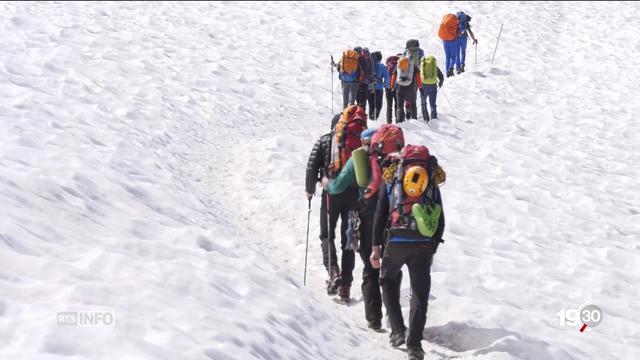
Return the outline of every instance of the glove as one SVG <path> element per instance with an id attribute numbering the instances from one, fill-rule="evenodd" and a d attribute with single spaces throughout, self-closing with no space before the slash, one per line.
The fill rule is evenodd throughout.
<path id="1" fill-rule="evenodd" d="M 478 41 L 477 39 L 474 39 L 473 42 L 474 45 L 477 45 Z"/>
<path id="2" fill-rule="evenodd" d="M 443 81 L 440 81 L 438 85 L 439 88 L 441 88 L 443 84 Z"/>
<path id="3" fill-rule="evenodd" d="M 311 193 L 305 191 L 305 194 L 308 200 L 310 200 L 314 195 L 315 194 Z"/>
<path id="4" fill-rule="evenodd" d="M 419 91 L 421 96 L 424 96 L 424 92 L 423 88 L 420 88 Z"/>

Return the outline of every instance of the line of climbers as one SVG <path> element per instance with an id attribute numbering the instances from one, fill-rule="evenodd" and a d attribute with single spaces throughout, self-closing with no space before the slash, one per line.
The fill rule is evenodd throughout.
<path id="1" fill-rule="evenodd" d="M 324 267 L 328 274 L 327 295 L 337 295 L 344 301 L 349 301 L 355 263 L 355 252 L 359 253 L 363 266 L 361 287 L 368 327 L 376 331 L 382 330 L 382 304 L 386 307 L 391 346 L 398 347 L 406 342 L 409 359 L 423 359 L 424 353 L 421 344 L 425 325 L 430 287 L 430 269 L 433 257 L 442 239 L 445 224 L 440 187 L 445 182 L 446 174 L 426 146 L 405 145 L 403 130 L 395 124 L 385 124 L 376 129 L 368 129 L 365 108 L 359 105 L 350 105 L 332 119 L 331 132 L 321 136 L 315 144 L 309 157 L 306 173 L 305 193 L 309 200 L 314 196 L 317 182 L 321 182 L 323 190 L 320 217 L 320 236 Z M 407 265 L 411 287 L 411 298 L 408 330 L 405 325 L 400 304 L 400 294 L 403 265 Z M 338 218 L 341 218 L 341 263 L 337 262 L 335 232 Z"/>
<path id="2" fill-rule="evenodd" d="M 433 55 L 426 56 L 417 39 L 411 39 L 406 42 L 403 52 L 387 57 L 385 64 L 381 63 L 383 57 L 380 51 L 370 52 L 368 48 L 357 46 L 350 50 L 344 51 L 339 62 L 331 64 L 337 68 L 342 89 L 343 109 L 356 103 L 366 110 L 368 101 L 370 120 L 378 120 L 381 111 L 384 89 L 386 101 L 386 121 L 390 125 L 394 114 L 396 123 L 400 123 L 407 119 L 417 119 L 417 92 L 420 91 L 422 117 L 425 122 L 438 117 L 436 100 L 438 89 L 443 85 L 444 77 Z M 465 71 L 466 50 L 468 35 L 472 38 L 474 44 L 478 44 L 470 25 L 471 17 L 463 12 L 444 15 L 438 34 L 443 41 L 445 53 L 445 69 L 448 77 L 454 76 L 454 65 L 458 75 Z M 428 99 L 431 115 L 427 110 Z"/>

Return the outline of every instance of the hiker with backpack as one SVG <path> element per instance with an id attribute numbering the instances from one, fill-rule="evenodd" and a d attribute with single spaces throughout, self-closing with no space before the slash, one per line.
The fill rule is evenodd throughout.
<path id="1" fill-rule="evenodd" d="M 428 122 L 431 119 L 438 119 L 436 102 L 438 89 L 442 87 L 444 80 L 443 74 L 437 65 L 435 57 L 431 55 L 421 58 L 420 73 L 422 84 L 422 88 L 420 89 L 423 115 L 424 120 Z M 431 112 L 431 116 L 429 119 L 429 115 L 426 104 L 428 98 Z"/>
<path id="2" fill-rule="evenodd" d="M 325 175 L 329 173 L 328 167 L 331 162 L 331 139 L 333 130 L 340 117 L 340 113 L 333 117 L 331 125 L 331 132 L 325 134 L 320 137 L 315 144 L 310 154 L 306 170 L 305 189 L 306 198 L 310 200 L 314 196 L 317 182 Z M 328 194 L 323 190 L 321 196 L 320 221 L 320 233 L 321 247 L 323 258 L 323 264 L 328 274 L 329 278 L 327 282 L 327 291 L 329 295 L 336 295 L 339 284 L 340 271 L 335 260 L 335 256 L 331 256 L 331 263 L 330 265 L 329 242 L 329 226 L 327 208 Z M 338 203 L 345 200 L 336 198 L 334 202 Z M 340 196 L 347 197 L 348 193 Z M 335 229 L 333 233 L 335 237 Z"/>
<path id="3" fill-rule="evenodd" d="M 359 62 L 360 71 L 358 89 L 356 103 L 367 111 L 367 102 L 370 92 L 374 90 L 375 82 L 375 67 L 368 48 L 363 48 L 361 51 L 361 56 Z M 371 106 L 368 112 L 371 113 Z"/>
<path id="4" fill-rule="evenodd" d="M 386 68 L 388 73 L 390 77 L 390 83 L 385 92 L 386 98 L 386 118 L 387 124 L 391 124 L 394 116 L 395 116 L 397 121 L 397 99 L 396 92 L 394 88 L 391 84 L 395 84 L 396 75 L 396 71 L 398 59 L 403 55 L 399 52 L 397 55 L 389 56 L 386 60 Z"/>
<path id="5" fill-rule="evenodd" d="M 352 50 L 347 50 L 343 52 L 341 59 L 337 64 L 333 64 L 337 68 L 342 87 L 343 109 L 350 105 L 355 104 L 358 90 L 360 71 L 360 48 L 358 46 Z"/>
<path id="6" fill-rule="evenodd" d="M 406 342 L 409 360 L 421 360 L 425 357 L 421 344 L 425 325 L 431 281 L 430 276 L 430 267 L 438 246 L 442 240 L 445 224 L 439 187 L 445 180 L 444 171 L 438 166 L 437 159 L 430 155 L 426 146 L 407 145 L 402 150 L 399 157 L 393 162 L 396 170 L 385 178 L 385 185 L 380 187 L 376 212 L 374 217 L 373 246 L 370 260 L 374 268 L 380 268 L 380 281 L 384 303 L 391 328 L 390 342 L 393 347 L 398 347 Z M 408 335 L 405 339 L 406 329 L 400 304 L 400 292 L 397 283 L 397 275 L 405 264 L 408 268 L 411 287 L 411 293 Z M 380 247 L 385 243 L 386 247 L 382 255 Z"/>
<path id="7" fill-rule="evenodd" d="M 425 94 L 422 89 L 424 85 L 423 83 L 422 86 L 417 88 L 420 94 L 421 109 L 423 116 L 423 120 L 427 122 L 429 121 L 428 110 L 427 112 L 426 103 L 427 99 Z M 414 41 L 417 48 L 419 61 L 421 63 L 424 58 L 425 54 L 423 50 L 419 46 L 418 40 L 409 40 L 408 45 L 413 41 Z M 408 46 L 405 50 L 406 55 L 410 50 Z M 420 72 L 422 72 L 422 68 L 420 65 L 419 68 Z M 421 82 L 424 77 L 420 76 Z M 414 117 L 417 118 L 417 115 Z"/>
<path id="8" fill-rule="evenodd" d="M 457 35 L 458 37 L 458 20 L 456 15 L 452 14 L 446 14 L 443 19 L 440 25 L 438 35 L 442 39 L 445 53 L 445 67 L 448 78 L 454 75 L 454 67 L 457 62 L 458 50 Z"/>
<path id="9" fill-rule="evenodd" d="M 396 73 L 395 84 L 392 78 L 391 87 L 396 88 L 398 108 L 397 121 L 399 124 L 405 120 L 405 105 L 409 111 L 406 118 L 417 119 L 417 105 L 416 101 L 418 89 L 422 87 L 419 71 L 420 50 L 418 40 L 412 39 L 406 42 L 406 49 L 402 56 L 398 61 Z"/>
<path id="10" fill-rule="evenodd" d="M 424 50 L 420 48 L 418 40 L 414 39 L 408 41 L 407 46 L 402 54 L 409 54 L 412 50 L 408 45 L 412 45 L 415 52 L 417 47 L 418 58 L 419 64 L 424 57 Z M 426 99 L 420 87 L 417 87 L 417 91 L 419 91 L 420 95 L 421 108 L 423 115 L 423 120 L 428 122 L 428 114 L 426 108 Z M 414 117 L 417 118 L 417 115 Z"/>
<path id="11" fill-rule="evenodd" d="M 331 195 L 324 190 L 322 191 L 321 216 L 320 220 L 321 232 L 320 236 L 324 265 L 329 275 L 327 290 L 328 295 L 339 295 L 341 299 L 346 300 L 350 298 L 350 289 L 353 278 L 353 271 L 355 264 L 355 254 L 352 249 L 347 247 L 347 228 L 349 211 L 358 204 L 358 190 L 355 185 L 338 194 Z M 336 176 L 350 157 L 353 150 L 360 146 L 360 134 L 366 127 L 366 115 L 363 108 L 356 105 L 350 105 L 342 113 L 335 116 L 332 121 L 332 132 L 321 137 L 315 145 L 308 160 L 306 175 L 306 195 L 309 200 L 315 192 L 316 182 L 325 177 L 330 179 Z M 338 218 L 341 218 L 341 261 L 338 265 L 335 243 L 335 229 L 337 225 Z"/>
<path id="12" fill-rule="evenodd" d="M 373 268 L 369 259 L 373 243 L 372 236 L 374 216 L 378 199 L 378 189 L 382 183 L 383 169 L 382 164 L 387 155 L 399 151 L 404 145 L 404 138 L 402 129 L 395 125 L 386 124 L 376 130 L 370 129 L 363 131 L 361 135 L 362 148 L 355 150 L 352 156 L 336 178 L 331 180 L 323 179 L 324 188 L 332 195 L 338 194 L 355 185 L 359 186 L 359 201 L 357 210 L 357 226 L 349 226 L 355 229 L 355 237 L 359 244 L 357 248 L 363 263 L 362 284 L 361 288 L 365 309 L 365 316 L 369 328 L 378 331 L 382 326 L 382 300 L 379 282 L 379 269 Z M 403 273 L 399 272 L 397 281 L 398 287 Z"/>
<path id="13" fill-rule="evenodd" d="M 369 102 L 369 119 L 374 120 L 378 119 L 382 107 L 383 93 L 383 89 L 389 89 L 389 74 L 385 65 L 381 63 L 382 55 L 380 51 L 374 51 L 371 55 L 375 68 L 374 69 L 374 89 L 369 94 L 368 100 Z"/>
<path id="14" fill-rule="evenodd" d="M 470 25 L 471 17 L 463 12 L 461 11 L 456 14 L 458 21 L 458 33 L 456 41 L 457 43 L 456 69 L 458 74 L 465 72 L 465 68 L 466 50 L 467 46 L 468 36 L 472 36 L 471 37 L 475 46 L 478 42 L 473 33 Z"/>

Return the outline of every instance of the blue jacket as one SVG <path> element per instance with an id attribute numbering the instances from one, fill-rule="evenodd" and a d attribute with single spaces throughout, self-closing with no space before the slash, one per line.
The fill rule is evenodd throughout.
<path id="1" fill-rule="evenodd" d="M 378 90 L 382 90 L 385 88 L 389 88 L 390 84 L 390 77 L 385 65 L 381 63 L 376 63 L 376 84 L 375 89 Z"/>
<path id="2" fill-rule="evenodd" d="M 351 73 L 339 73 L 339 78 L 341 81 L 348 82 L 358 82 L 359 78 L 359 71 L 357 70 Z"/>
<path id="3" fill-rule="evenodd" d="M 468 30 L 469 30 L 471 26 L 470 25 L 471 17 L 461 12 L 459 12 L 455 15 L 457 16 L 459 20 L 461 16 L 464 15 L 466 20 L 466 27 L 465 24 L 459 22 L 459 26 L 458 33 L 457 37 L 459 38 L 463 37 L 468 38 Z"/>

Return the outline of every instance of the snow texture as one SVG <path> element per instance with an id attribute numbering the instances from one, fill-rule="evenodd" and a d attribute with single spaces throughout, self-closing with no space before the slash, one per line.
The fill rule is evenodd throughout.
<path id="1" fill-rule="evenodd" d="M 384 58 L 401 50 L 408 38 L 418 38 L 424 50 L 444 64 L 444 53 L 436 32 L 443 14 L 464 10 L 473 17 L 471 23 L 479 42 L 477 50 L 469 43 L 466 74 L 447 79 L 438 99 L 440 119 L 427 124 L 414 120 L 402 125 L 409 143 L 428 145 L 449 175 L 442 191 L 448 226 L 432 269 L 432 290 L 423 346 L 429 359 L 635 359 L 640 352 L 639 301 L 640 267 L 639 114 L 640 31 L 637 25 L 638 3 L 394 3 L 75 3 L 3 3 L 0 7 L 0 359 L 401 359 L 407 355 L 388 346 L 388 334 L 367 331 L 359 286 L 361 265 L 358 257 L 353 290 L 355 306 L 340 306 L 325 294 L 319 242 L 318 199 L 312 201 L 307 287 L 302 286 L 307 210 L 304 189 L 305 164 L 314 141 L 328 130 L 332 111 L 340 111 L 340 84 L 328 61 L 355 44 L 382 51 Z M 605 317 L 600 325 L 581 334 L 578 327 L 551 326 L 560 311 L 589 303 L 600 306 Z M 116 317 L 114 326 L 58 327 L 57 313 L 67 311 L 109 311 Z M 501 23 L 505 23 L 494 63 L 490 64 Z M 407 315 L 409 287 L 404 281 L 402 303 Z"/>

